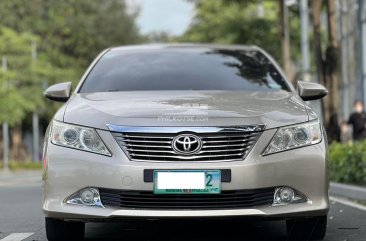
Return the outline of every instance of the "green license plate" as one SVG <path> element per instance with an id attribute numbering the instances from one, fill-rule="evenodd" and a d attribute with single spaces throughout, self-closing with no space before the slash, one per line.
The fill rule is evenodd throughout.
<path id="1" fill-rule="evenodd" d="M 220 170 L 155 170 L 154 173 L 154 194 L 221 194 L 221 174 Z"/>

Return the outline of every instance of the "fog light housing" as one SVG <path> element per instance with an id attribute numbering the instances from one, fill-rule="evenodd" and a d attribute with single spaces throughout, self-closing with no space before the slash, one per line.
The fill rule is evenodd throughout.
<path id="1" fill-rule="evenodd" d="M 80 205 L 93 206 L 100 207 L 104 208 L 104 207 L 101 201 L 99 192 L 97 188 L 90 187 L 79 190 L 78 192 L 77 192 L 73 194 L 65 200 L 66 205 L 67 204 Z"/>
<path id="2" fill-rule="evenodd" d="M 309 202 L 310 201 L 306 196 L 295 190 L 289 187 L 279 187 L 275 189 L 275 191 L 274 198 L 272 206 L 278 206 L 287 205 L 293 203 Z"/>

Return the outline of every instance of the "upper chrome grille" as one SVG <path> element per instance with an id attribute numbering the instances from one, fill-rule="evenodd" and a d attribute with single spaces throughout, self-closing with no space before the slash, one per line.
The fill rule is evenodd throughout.
<path id="1" fill-rule="evenodd" d="M 134 161 L 178 161 L 182 160 L 191 161 L 225 161 L 240 160 L 244 159 L 258 139 L 265 125 L 239 127 L 221 128 L 201 128 L 195 127 L 177 128 L 165 127 L 157 128 L 145 127 L 137 128 L 119 127 L 108 125 L 112 134 L 120 146 L 130 159 Z M 202 149 L 198 152 L 191 155 L 183 155 L 175 151 L 172 147 L 172 142 L 174 138 L 183 133 L 194 134 L 202 140 Z"/>

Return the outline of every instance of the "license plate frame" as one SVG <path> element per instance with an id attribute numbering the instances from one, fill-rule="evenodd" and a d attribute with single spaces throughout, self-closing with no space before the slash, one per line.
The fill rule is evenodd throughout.
<path id="1" fill-rule="evenodd" d="M 154 170 L 153 178 L 153 190 L 154 194 L 215 194 L 221 194 L 221 170 Z M 173 188 L 174 185 L 177 185 L 176 188 Z M 204 182 L 204 185 L 201 183 Z"/>

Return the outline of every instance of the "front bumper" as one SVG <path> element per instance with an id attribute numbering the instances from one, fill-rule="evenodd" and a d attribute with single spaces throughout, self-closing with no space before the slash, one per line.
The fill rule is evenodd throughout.
<path id="1" fill-rule="evenodd" d="M 252 216 L 270 218 L 284 218 L 326 215 L 329 207 L 328 194 L 328 184 L 326 154 L 326 147 L 324 143 L 266 156 L 260 155 L 274 134 L 276 130 L 265 130 L 245 160 L 232 162 L 134 162 L 129 160 L 108 131 L 97 130 L 99 134 L 112 152 L 113 157 L 108 157 L 91 153 L 56 146 L 48 142 L 46 147 L 45 156 L 47 163 L 43 176 L 44 184 L 44 198 L 43 209 L 46 216 L 55 218 L 66 219 L 99 220 L 134 217 L 139 218 L 178 217 L 203 217 Z M 116 207 L 110 207 L 102 208 L 65 204 L 64 200 L 73 193 L 85 187 L 94 187 L 125 190 L 153 191 L 153 183 L 144 182 L 143 173 L 145 169 L 231 169 L 231 182 L 222 184 L 222 190 L 237 190 L 254 189 L 270 187 L 287 186 L 294 188 L 308 197 L 310 202 L 273 207 L 261 207 L 240 209 L 210 210 L 155 210 L 127 209 Z"/>

